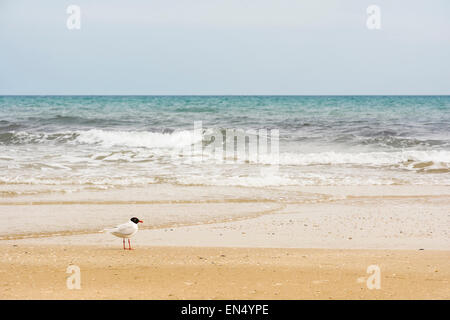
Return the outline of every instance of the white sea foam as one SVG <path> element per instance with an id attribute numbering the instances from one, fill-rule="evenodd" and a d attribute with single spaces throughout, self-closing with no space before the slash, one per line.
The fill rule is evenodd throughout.
<path id="1" fill-rule="evenodd" d="M 202 141 L 202 134 L 192 131 L 175 131 L 171 133 L 161 133 L 142 131 L 113 131 L 94 129 L 51 133 L 34 133 L 18 132 L 14 134 L 11 145 L 0 145 L 0 184 L 37 184 L 56 185 L 60 184 L 98 186 L 133 186 L 164 182 L 186 184 L 247 186 L 254 187 L 296 185 L 319 185 L 402 184 L 406 183 L 450 185 L 450 151 L 441 149 L 427 150 L 396 149 L 391 151 L 351 152 L 351 150 L 314 152 L 293 152 L 287 149 L 278 155 L 270 154 L 260 154 L 257 161 L 217 160 L 205 149 L 203 154 L 185 152 L 182 156 L 174 157 L 172 152 Z M 279 172 L 271 175 L 258 175 L 261 169 L 266 169 L 273 164 L 279 164 Z"/>
<path id="2" fill-rule="evenodd" d="M 272 155 L 266 156 L 262 156 L 258 159 L 258 163 L 267 164 L 294 165 L 339 165 L 344 164 L 355 165 L 384 166 L 423 162 L 432 162 L 447 167 L 450 165 L 450 151 L 440 150 L 433 150 L 425 151 L 411 150 L 409 151 L 377 152 L 349 153 L 343 152 L 337 152 L 299 153 L 282 153 L 277 157 Z"/>
<path id="3" fill-rule="evenodd" d="M 179 131 L 175 131 L 171 133 L 163 133 L 143 131 L 112 131 L 97 129 L 48 133 L 32 133 L 23 131 L 10 133 L 8 141 L 17 144 L 35 144 L 59 142 L 77 144 L 77 143 L 86 144 L 94 144 L 106 147 L 118 146 L 131 147 L 160 148 L 181 148 L 201 141 L 202 137 L 201 133 L 190 130 Z"/>
<path id="4" fill-rule="evenodd" d="M 107 131 L 94 129 L 86 131 L 79 131 L 76 141 L 80 143 L 91 144 L 99 144 L 105 147 L 118 146 L 134 147 L 157 148 L 179 148 L 188 146 L 194 143 L 200 142 L 202 138 L 201 134 L 193 131 L 176 131 L 172 133 L 161 133 L 141 131 Z"/>
<path id="5" fill-rule="evenodd" d="M 221 186 L 233 186 L 256 187 L 277 186 L 281 186 L 298 185 L 299 181 L 285 177 L 277 175 L 266 175 L 262 176 L 236 176 L 232 177 L 214 176 L 195 176 L 179 178 L 178 183 L 185 185 L 198 185 Z"/>
<path id="6" fill-rule="evenodd" d="M 21 175 L 23 176 L 7 177 L 0 177 L 0 184 L 9 184 L 13 185 L 16 184 L 39 185 L 75 185 L 98 186 L 130 186 L 145 185 L 157 183 L 157 179 L 153 177 L 128 177 L 124 176 L 112 177 L 95 176 L 91 177 L 68 176 L 63 178 L 55 178 L 44 176 L 32 176 Z"/>

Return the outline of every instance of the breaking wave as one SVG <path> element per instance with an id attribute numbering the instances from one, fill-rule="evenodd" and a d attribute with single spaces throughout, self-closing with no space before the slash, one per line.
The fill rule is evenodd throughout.
<path id="1" fill-rule="evenodd" d="M 143 131 L 109 131 L 97 129 L 90 129 L 92 130 L 70 132 L 42 133 L 14 132 L 0 133 L 0 144 L 7 145 L 39 144 L 52 143 L 91 144 L 107 147 L 117 146 L 134 147 L 157 148 L 175 148 L 187 146 L 201 141 L 202 137 L 200 133 L 197 134 L 192 131 L 175 131 L 171 133 L 163 133 Z"/>
<path id="2" fill-rule="evenodd" d="M 302 166 L 315 165 L 342 165 L 346 164 L 351 165 L 372 166 L 409 165 L 413 167 L 424 166 L 438 165 L 450 167 L 450 151 L 442 150 L 431 150 L 425 151 L 412 150 L 408 151 L 378 152 L 344 153 L 346 152 L 337 152 L 299 153 L 281 153 L 278 158 L 275 156 L 261 156 L 259 162 L 263 164 L 298 165 Z"/>

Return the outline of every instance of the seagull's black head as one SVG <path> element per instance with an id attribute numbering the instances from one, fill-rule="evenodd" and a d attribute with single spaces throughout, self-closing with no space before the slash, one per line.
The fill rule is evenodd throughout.
<path id="1" fill-rule="evenodd" d="M 142 223 L 144 222 L 135 217 L 134 217 L 130 219 L 133 223 L 138 224 L 138 223 Z"/>

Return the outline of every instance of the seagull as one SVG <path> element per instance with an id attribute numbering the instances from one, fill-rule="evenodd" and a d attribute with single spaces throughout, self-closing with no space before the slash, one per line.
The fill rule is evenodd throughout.
<path id="1" fill-rule="evenodd" d="M 108 228 L 103 230 L 103 232 L 108 232 L 118 237 L 123 239 L 123 249 L 126 250 L 125 243 L 125 238 L 129 239 L 128 240 L 128 246 L 129 246 L 128 250 L 132 250 L 130 242 L 130 238 L 137 233 L 138 229 L 138 223 L 144 223 L 136 217 L 133 217 L 126 223 L 117 226 L 113 228 Z"/>

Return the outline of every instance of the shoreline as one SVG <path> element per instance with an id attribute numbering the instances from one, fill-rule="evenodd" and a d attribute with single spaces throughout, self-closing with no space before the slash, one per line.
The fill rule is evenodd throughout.
<path id="1" fill-rule="evenodd" d="M 448 212 L 450 205 L 450 186 L 409 186 L 287 187 L 259 188 L 152 185 L 145 188 L 124 189 L 66 194 L 26 195 L 0 198 L 0 243 L 7 242 L 55 244 L 60 243 L 82 245 L 88 243 L 103 245 L 114 244 L 114 238 L 98 234 L 100 230 L 122 223 L 133 215 L 145 221 L 135 238 L 138 244 L 149 246 L 204 246 L 207 241 L 211 246 L 246 247 L 349 248 L 421 249 L 450 249 L 450 234 L 446 227 L 450 222 Z M 16 188 L 26 190 L 26 186 Z"/>
<path id="2" fill-rule="evenodd" d="M 53 199 L 51 203 L 48 199 L 34 199 L 38 202 L 46 200 L 46 204 L 10 205 L 4 201 L 0 208 L 0 244 L 55 245 L 85 245 L 116 246 L 121 244 L 120 239 L 98 231 L 124 222 L 134 215 L 145 222 L 131 242 L 139 246 L 157 246 L 295 248 L 359 249 L 450 250 L 449 216 L 450 200 L 450 187 L 427 188 L 412 186 L 405 187 L 327 188 L 296 188 L 264 189 L 180 187 L 165 186 L 165 188 L 142 190 L 138 193 L 129 190 L 73 195 L 66 196 L 66 201 L 89 197 L 89 204 L 60 204 L 61 199 Z M 119 197 L 130 204 L 109 203 L 112 197 Z M 143 204 L 139 202 L 146 197 L 149 203 Z M 98 204 L 99 199 L 105 199 L 106 204 Z M 149 190 L 159 191 L 154 194 Z"/>
<path id="3" fill-rule="evenodd" d="M 147 188 L 64 194 L 27 195 L 0 199 L 0 267 L 0 299 L 450 299 L 450 240 L 449 230 L 450 186 L 294 187 L 263 188 L 178 186 L 157 185 Z M 132 215 L 144 220 L 144 227 L 132 238 L 133 251 L 123 251 L 120 239 L 98 230 L 126 221 Z M 69 290 L 66 286 L 69 265 L 77 265 L 81 271 L 81 290 Z M 382 288 L 370 290 L 367 286 L 367 268 L 372 265 L 380 266 Z M 30 238 L 3 240 L 20 232 Z M 128 202 L 119 205 L 118 200 Z M 15 206 L 11 201 L 22 203 Z"/>

